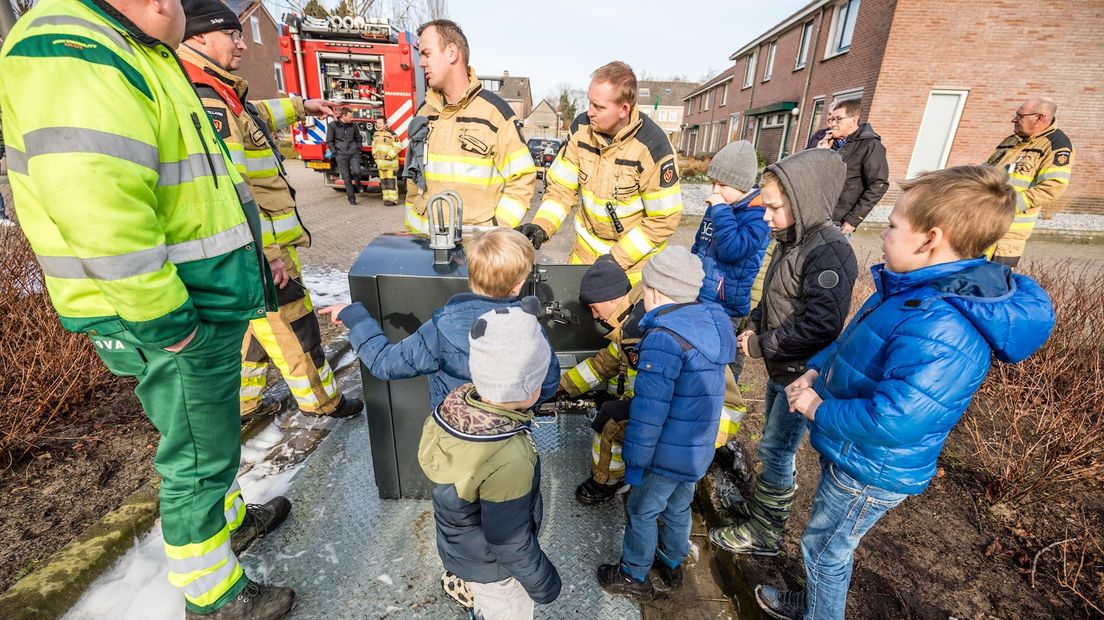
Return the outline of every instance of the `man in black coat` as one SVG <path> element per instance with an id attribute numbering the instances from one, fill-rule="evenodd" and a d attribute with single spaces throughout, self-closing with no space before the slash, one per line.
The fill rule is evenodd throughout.
<path id="1" fill-rule="evenodd" d="M 338 120 L 330 122 L 327 128 L 326 141 L 327 146 L 337 164 L 340 175 L 344 184 L 349 204 L 356 205 L 356 200 L 355 194 L 359 185 L 361 172 L 361 148 L 363 144 L 363 136 L 357 123 L 353 121 L 353 111 L 347 107 L 342 107 L 339 112 Z"/>
<path id="2" fill-rule="evenodd" d="M 885 149 L 878 135 L 868 123 L 859 123 L 862 112 L 861 100 L 856 99 L 833 102 L 828 115 L 828 132 L 818 144 L 818 148 L 830 148 L 837 151 L 846 164 L 846 175 L 843 189 L 832 214 L 832 220 L 845 235 L 852 233 L 888 190 L 888 165 Z"/>

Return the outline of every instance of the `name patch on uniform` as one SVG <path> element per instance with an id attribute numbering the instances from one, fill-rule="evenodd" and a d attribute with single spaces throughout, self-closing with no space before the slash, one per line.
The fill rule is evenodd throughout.
<path id="1" fill-rule="evenodd" d="M 1070 155 L 1070 151 L 1060 151 L 1055 154 L 1054 164 L 1058 166 L 1065 166 L 1069 164 Z"/>
<path id="2" fill-rule="evenodd" d="M 224 108 L 216 107 L 203 107 L 211 119 L 216 131 L 220 137 L 227 138 L 230 136 L 230 128 L 227 116 L 227 112 Z"/>
<path id="3" fill-rule="evenodd" d="M 661 166 L 660 173 L 660 181 L 661 187 L 670 187 L 679 180 L 675 168 L 675 163 L 673 159 L 670 159 Z"/>

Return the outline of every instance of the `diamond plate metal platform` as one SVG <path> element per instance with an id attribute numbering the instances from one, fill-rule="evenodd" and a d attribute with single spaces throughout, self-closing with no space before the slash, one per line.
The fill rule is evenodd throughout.
<path id="1" fill-rule="evenodd" d="M 363 415 L 337 425 L 295 478 L 288 493 L 295 505 L 290 518 L 276 531 L 256 543 L 242 559 L 248 573 L 261 581 L 295 588 L 299 599 L 291 619 L 464 618 L 465 614 L 440 590 L 439 579 L 443 570 L 436 551 L 432 505 L 428 500 L 380 500 L 375 486 L 367 425 Z M 565 415 L 541 421 L 533 433 L 542 461 L 542 487 L 546 514 L 539 538 L 543 548 L 559 571 L 564 585 L 558 599 L 550 605 L 537 605 L 536 618 L 640 619 L 640 608 L 628 599 L 607 595 L 598 586 L 594 574 L 598 564 L 615 560 L 620 556 L 624 515 L 619 499 L 597 507 L 581 506 L 574 498 L 574 488 L 589 475 L 590 430 L 584 415 Z"/>

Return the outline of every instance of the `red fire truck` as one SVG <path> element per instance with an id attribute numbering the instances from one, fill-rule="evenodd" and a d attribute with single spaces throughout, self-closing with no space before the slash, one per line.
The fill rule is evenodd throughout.
<path id="1" fill-rule="evenodd" d="M 424 94 L 424 76 L 419 64 L 416 38 L 412 33 L 395 31 L 387 19 L 331 16 L 327 20 L 291 14 L 287 18 L 279 44 L 287 88 L 306 98 L 323 98 L 354 109 L 354 122 L 363 123 L 364 142 L 361 155 L 363 185 L 379 188 L 378 171 L 371 157 L 371 140 L 375 119 L 382 118 L 401 141 L 400 165 L 404 165 L 408 138 L 407 129 Z M 307 167 L 323 173 L 326 185 L 339 189 L 344 187 L 334 161 L 326 158 L 326 121 L 310 117 L 292 128 L 294 147 Z"/>

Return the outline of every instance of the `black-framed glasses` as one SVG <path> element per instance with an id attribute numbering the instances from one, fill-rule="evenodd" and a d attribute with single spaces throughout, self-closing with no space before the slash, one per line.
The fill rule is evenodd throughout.
<path id="1" fill-rule="evenodd" d="M 229 30 L 225 29 L 220 31 L 225 34 L 231 39 L 232 43 L 237 44 L 243 40 L 243 36 L 241 31 L 235 30 Z"/>
<path id="2" fill-rule="evenodd" d="M 832 124 L 838 123 L 847 118 L 852 118 L 848 116 L 829 116 L 827 119 L 827 123 Z"/>
<path id="3" fill-rule="evenodd" d="M 1025 113 L 1027 114 L 1016 112 L 1014 116 L 1018 119 L 1023 119 L 1027 117 L 1034 116 L 1040 116 L 1045 113 Z"/>

